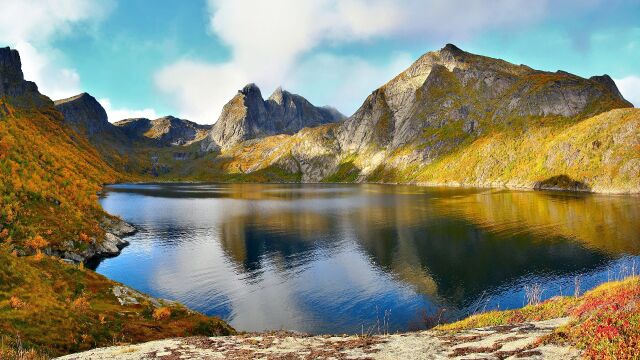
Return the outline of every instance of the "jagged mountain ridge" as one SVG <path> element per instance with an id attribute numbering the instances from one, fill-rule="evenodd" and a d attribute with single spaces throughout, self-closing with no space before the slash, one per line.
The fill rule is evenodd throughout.
<path id="1" fill-rule="evenodd" d="M 206 136 L 183 142 L 175 141 L 160 147 L 157 139 L 173 132 L 165 126 L 149 127 L 152 120 L 125 121 L 118 129 L 128 143 L 126 147 L 114 146 L 118 141 L 101 137 L 96 147 L 111 163 L 122 162 L 125 171 L 173 180 L 336 182 L 394 182 L 480 186 L 539 187 L 558 187 L 607 192 L 640 192 L 640 156 L 637 150 L 639 111 L 609 111 L 632 106 L 622 96 L 608 75 L 596 76 L 586 79 L 563 71 L 547 72 L 493 58 L 472 54 L 449 44 L 442 49 L 426 53 L 404 71 L 371 94 L 354 115 L 345 119 L 328 109 L 315 107 L 301 97 L 279 89 L 265 101 L 256 85 L 250 84 L 235 95 Z M 579 131 L 571 141 L 564 138 L 573 131 Z"/>
<path id="2" fill-rule="evenodd" d="M 300 95 L 290 93 L 279 87 L 267 100 L 263 99 L 260 89 L 254 84 L 248 84 L 235 95 L 223 108 L 222 113 L 213 127 L 209 136 L 202 144 L 203 149 L 207 151 L 230 147 L 247 140 L 278 134 L 292 134 L 306 127 L 312 127 L 338 121 L 345 117 L 335 109 L 327 107 L 316 107 Z"/>
<path id="3" fill-rule="evenodd" d="M 25 80 L 22 70 L 21 60 L 18 51 L 8 47 L 0 48 L 0 73 L 2 76 L 0 79 L 0 97 L 5 97 L 12 98 L 13 107 L 34 107 L 36 108 L 47 107 L 51 105 L 51 99 L 39 93 L 37 85 L 33 82 Z M 0 109 L 0 114 L 5 113 L 7 109 L 4 107 Z"/>
<path id="4" fill-rule="evenodd" d="M 640 154 L 639 150 L 640 113 L 637 109 L 621 110 L 633 106 L 622 97 L 609 75 L 597 76 L 587 79 L 561 71 L 553 73 L 465 52 L 450 44 L 442 49 L 425 54 L 406 70 L 372 93 L 354 115 L 341 122 L 299 132 L 291 136 L 278 136 L 244 144 L 241 148 L 227 151 L 221 170 L 244 175 L 285 172 L 290 175 L 281 178 L 297 181 L 390 182 L 528 188 L 564 188 L 602 192 L 640 192 Z"/>
<path id="5" fill-rule="evenodd" d="M 164 146 L 176 146 L 185 145 L 203 139 L 211 129 L 212 125 L 201 125 L 184 119 L 180 119 L 172 116 L 167 116 L 152 120 L 145 118 L 138 118 L 126 119 L 115 122 L 114 125 L 118 127 L 131 139 L 149 138 L 157 141 Z"/>

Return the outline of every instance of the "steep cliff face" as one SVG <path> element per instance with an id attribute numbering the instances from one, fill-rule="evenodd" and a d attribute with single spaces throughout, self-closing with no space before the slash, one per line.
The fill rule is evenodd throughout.
<path id="1" fill-rule="evenodd" d="M 51 105 L 51 100 L 45 96 L 39 93 L 37 86 L 34 82 L 25 80 L 21 67 L 21 62 L 19 52 L 8 47 L 0 48 L 0 97 L 12 98 L 12 104 L 17 107 L 45 107 Z M 1 116 L 7 109 L 0 109 Z"/>
<path id="2" fill-rule="evenodd" d="M 98 133 L 108 131 L 118 131 L 108 120 L 107 113 L 98 101 L 92 96 L 87 93 L 81 93 L 81 94 L 68 98 L 54 101 L 55 106 L 63 115 L 65 123 L 75 130 L 86 134 L 91 137 Z"/>
<path id="3" fill-rule="evenodd" d="M 311 127 L 341 120 L 343 117 L 336 109 L 316 107 L 299 95 L 292 94 L 279 88 L 265 101 L 258 87 L 254 84 L 249 84 L 239 91 L 224 107 L 218 121 L 214 124 L 210 134 L 202 145 L 203 149 L 208 151 L 223 148 L 228 148 L 243 141 L 278 134 L 292 134 L 306 127 Z"/>
<path id="4" fill-rule="evenodd" d="M 153 120 L 144 118 L 124 119 L 113 124 L 117 126 L 130 138 L 135 139 L 148 138 L 156 141 L 162 146 L 175 146 L 186 145 L 199 140 L 203 139 L 211 128 L 211 125 L 200 125 L 191 121 L 177 118 L 172 116 L 167 116 Z"/>
<path id="5" fill-rule="evenodd" d="M 437 129 L 454 124 L 460 131 L 462 137 L 480 134 L 485 129 L 495 126 L 509 125 L 515 119 L 550 117 L 559 117 L 581 119 L 615 108 L 632 106 L 623 99 L 612 80 L 606 75 L 586 79 L 561 71 L 554 73 L 535 70 L 523 65 L 516 65 L 497 59 L 467 53 L 453 45 L 449 44 L 440 50 L 425 54 L 406 70 L 370 95 L 358 111 L 343 123 L 338 133 L 341 146 L 348 151 L 379 150 L 383 149 L 392 151 L 410 143 L 428 144 L 430 139 L 424 136 L 424 129 Z M 427 152 L 432 149 L 426 145 Z"/>

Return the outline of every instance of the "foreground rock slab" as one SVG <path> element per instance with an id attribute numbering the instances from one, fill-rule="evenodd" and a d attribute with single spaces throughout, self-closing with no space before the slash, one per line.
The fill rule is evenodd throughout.
<path id="1" fill-rule="evenodd" d="M 580 352 L 576 349 L 540 343 L 539 339 L 568 322 L 568 317 L 550 320 L 513 325 L 474 329 L 454 333 L 427 331 L 402 334 L 369 336 L 309 336 L 285 332 L 279 332 L 221 337 L 195 337 L 163 340 L 134 345 L 103 348 L 66 356 L 59 359 L 75 360 L 119 359 L 123 360 L 144 359 L 401 359 L 560 359 L 567 360 L 580 358 Z"/>

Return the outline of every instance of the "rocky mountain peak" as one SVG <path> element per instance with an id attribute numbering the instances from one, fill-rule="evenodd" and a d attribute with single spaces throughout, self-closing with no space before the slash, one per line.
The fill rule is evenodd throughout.
<path id="1" fill-rule="evenodd" d="M 2 82 L 0 85 L 7 82 L 17 82 L 25 80 L 21 68 L 21 62 L 19 54 L 17 50 L 12 49 L 8 47 L 3 47 L 5 48 L 0 48 L 0 74 L 2 77 Z"/>
<path id="2" fill-rule="evenodd" d="M 219 119 L 213 126 L 210 135 L 202 144 L 203 149 L 208 151 L 220 148 L 227 148 L 244 141 L 276 134 L 292 134 L 306 127 L 310 127 L 340 120 L 344 117 L 334 109 L 329 109 L 315 106 L 301 96 L 289 93 L 281 88 L 276 89 L 267 101 L 263 99 L 259 88 L 254 84 L 248 84 L 230 101 L 224 107 Z"/>
<path id="3" fill-rule="evenodd" d="M 54 101 L 55 108 L 62 113 L 66 123 L 77 131 L 84 132 L 88 135 L 91 136 L 108 129 L 112 126 L 109 122 L 107 114 L 105 110 L 102 106 L 94 97 L 84 91 L 83 93 L 64 99 Z"/>
<path id="4" fill-rule="evenodd" d="M 288 93 L 288 92 L 283 91 L 282 86 L 278 86 L 271 95 L 268 100 L 271 100 L 278 104 L 282 105 L 284 98 Z"/>
<path id="5" fill-rule="evenodd" d="M 516 65 L 499 59 L 468 53 L 451 44 L 447 44 L 441 50 L 426 53 L 404 71 L 372 94 L 355 114 L 342 124 L 338 133 L 342 148 L 353 151 L 371 147 L 393 149 L 419 140 L 425 129 L 435 129 L 455 123 L 463 132 L 473 134 L 482 131 L 482 126 L 502 126 L 513 118 L 560 116 L 569 120 L 589 117 L 614 108 L 632 106 L 621 95 L 612 79 L 607 76 L 598 76 L 587 79 L 562 71 L 554 73 L 539 71 L 523 65 Z M 382 134 L 381 129 L 386 129 L 390 132 Z"/>
<path id="6" fill-rule="evenodd" d="M 442 55 L 450 56 L 455 58 L 463 56 L 467 53 L 459 48 L 455 45 L 450 43 L 447 43 L 443 48 L 438 51 Z"/>
<path id="7" fill-rule="evenodd" d="M 252 83 L 249 83 L 242 88 L 244 89 L 239 90 L 239 93 L 249 97 L 258 97 L 262 98 L 262 96 L 261 92 L 259 88 L 256 84 Z"/>
<path id="8" fill-rule="evenodd" d="M 0 96 L 5 96 L 9 97 L 14 105 L 19 107 L 26 106 L 34 106 L 38 107 L 51 105 L 51 101 L 47 97 L 40 94 L 36 84 L 30 81 L 25 81 L 21 66 L 21 60 L 18 51 L 8 47 L 0 48 Z"/>
<path id="9" fill-rule="evenodd" d="M 622 95 L 617 87 L 617 86 L 613 80 L 609 75 L 605 74 L 602 74 L 604 75 L 590 77 L 590 80 L 600 83 L 617 96 L 621 98 L 622 98 Z"/>

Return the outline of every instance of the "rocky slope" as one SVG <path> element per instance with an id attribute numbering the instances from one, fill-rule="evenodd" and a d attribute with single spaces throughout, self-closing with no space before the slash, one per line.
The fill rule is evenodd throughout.
<path id="1" fill-rule="evenodd" d="M 622 97 L 610 77 L 603 75 L 586 79 L 561 71 L 551 73 L 465 52 L 450 44 L 439 50 L 425 54 L 406 70 L 370 95 L 354 115 L 341 122 L 304 130 L 290 136 L 282 135 L 244 143 L 224 149 L 219 170 L 248 177 L 268 170 L 272 173 L 283 170 L 294 181 L 389 182 L 522 188 L 546 188 L 619 193 L 640 192 L 638 139 L 640 131 L 640 111 L 635 109 Z"/>
<path id="2" fill-rule="evenodd" d="M 292 134 L 306 127 L 310 127 L 340 121 L 343 117 L 336 109 L 316 107 L 299 95 L 292 94 L 279 88 L 265 101 L 258 87 L 254 84 L 249 84 L 239 91 L 237 95 L 225 105 L 218 120 L 214 125 L 208 137 L 202 144 L 203 150 L 210 151 L 222 148 L 227 148 L 247 140 L 278 134 Z"/>
<path id="3" fill-rule="evenodd" d="M 62 113 L 66 124 L 78 132 L 84 133 L 91 138 L 100 133 L 110 132 L 119 135 L 119 131 L 108 121 L 107 113 L 98 101 L 92 96 L 85 92 L 66 99 L 62 99 L 54 101 L 56 109 Z"/>
<path id="4" fill-rule="evenodd" d="M 173 146 L 186 145 L 199 140 L 203 139 L 211 128 L 211 125 L 201 125 L 187 120 L 181 119 L 171 116 L 167 116 L 153 120 L 142 118 L 137 118 L 121 120 L 113 123 L 118 127 L 131 139 L 137 139 L 146 138 L 151 139 L 157 142 L 162 146 Z"/>

